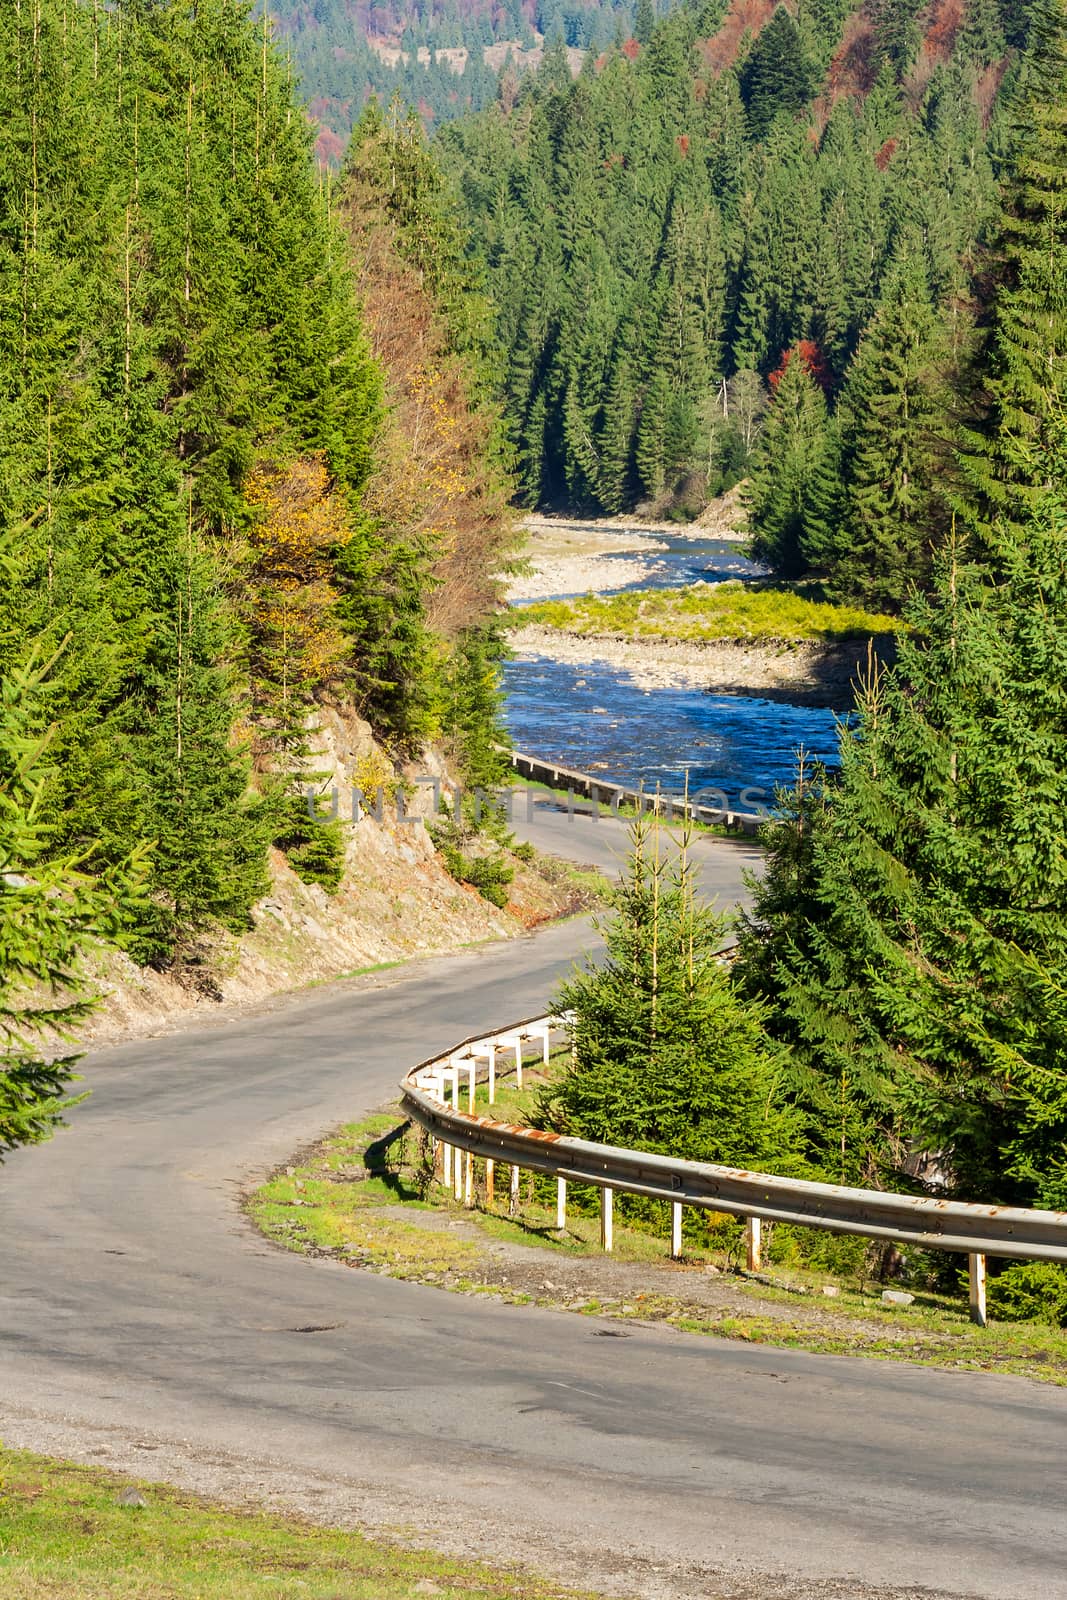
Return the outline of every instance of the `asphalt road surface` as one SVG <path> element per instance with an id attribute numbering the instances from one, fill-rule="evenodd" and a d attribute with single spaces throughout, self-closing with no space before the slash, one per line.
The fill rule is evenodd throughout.
<path id="1" fill-rule="evenodd" d="M 610 816 L 605 808 L 597 818 L 538 797 L 538 790 L 517 786 L 513 792 L 511 827 L 518 838 L 531 842 L 540 850 L 594 866 L 610 876 L 617 875 L 628 851 L 630 827 L 627 821 Z M 725 911 L 735 902 L 749 899 L 743 875 L 757 869 L 762 856 L 753 838 L 739 835 L 734 839 L 720 840 L 694 832 L 691 848 L 698 884 L 705 897 L 714 901 Z M 667 856 L 677 855 L 679 832 L 676 825 L 660 831 L 661 848 Z"/>
<path id="2" fill-rule="evenodd" d="M 1022 1381 L 771 1350 L 447 1294 L 284 1253 L 255 1236 L 238 1210 L 241 1188 L 328 1127 L 381 1102 L 408 1066 L 465 1035 L 539 1010 L 589 932 L 575 921 L 538 935 L 318 991 L 241 1020 L 102 1051 L 87 1063 L 92 1096 L 51 1144 L 14 1155 L 0 1172 L 0 1437 L 237 1495 L 320 1508 L 322 1515 L 418 1530 L 445 1548 L 527 1560 L 568 1577 L 648 1596 L 946 1594 L 1022 1600 L 1067 1596 L 1067 1392 Z M 706 879 L 735 890 L 743 849 L 706 843 Z"/>

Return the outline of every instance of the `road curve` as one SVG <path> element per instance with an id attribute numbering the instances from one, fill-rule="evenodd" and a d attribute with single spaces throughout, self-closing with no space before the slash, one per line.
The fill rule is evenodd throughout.
<path id="1" fill-rule="evenodd" d="M 408 1065 L 466 1034 L 542 1009 L 589 930 L 573 922 L 538 935 L 330 988 L 239 1020 L 102 1051 L 86 1064 L 92 1096 L 52 1144 L 15 1155 L 0 1172 L 1 1436 L 230 1492 L 321 1506 L 324 1515 L 425 1529 L 439 1545 L 530 1559 L 565 1575 L 648 1596 L 946 1594 L 1017 1600 L 1067 1597 L 1067 1393 L 1027 1382 L 764 1349 L 456 1296 L 281 1252 L 255 1236 L 237 1209 L 240 1187 L 332 1124 L 379 1103 Z M 729 845 L 707 845 L 707 877 L 734 888 L 739 856 Z"/>

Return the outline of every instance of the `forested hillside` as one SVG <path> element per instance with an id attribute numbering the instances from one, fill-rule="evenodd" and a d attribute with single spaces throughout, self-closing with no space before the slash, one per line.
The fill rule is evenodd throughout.
<path id="1" fill-rule="evenodd" d="M 430 128 L 493 103 L 503 83 L 505 94 L 512 94 L 521 75 L 539 65 L 547 41 L 561 40 L 574 51 L 575 71 L 582 50 L 600 50 L 632 35 L 635 12 L 629 0 L 512 0 L 496 6 L 477 0 L 419 3 L 354 0 L 278 0 L 268 8 L 319 129 L 316 149 L 321 161 L 335 163 L 342 157 L 350 130 L 366 101 L 373 96 L 387 103 L 397 94 Z"/>
<path id="2" fill-rule="evenodd" d="M 851 1182 L 911 1170 L 962 1193 L 1061 1209 L 1067 1204 L 1067 844 L 1063 826 L 1067 708 L 1067 534 L 1065 396 L 1067 253 L 1062 197 L 1067 175 L 1067 14 L 1061 0 L 1037 0 L 1030 49 L 1004 117 L 1002 187 L 986 256 L 985 314 L 961 407 L 955 517 L 925 597 L 912 603 L 898 668 L 869 678 L 859 697 L 857 725 L 843 736 L 841 777 L 803 769 L 786 815 L 770 832 L 769 869 L 744 939 L 738 974 L 743 990 L 767 1005 L 770 1032 L 784 1046 L 820 1165 Z M 1013 1267 L 997 1285 L 1000 1305 L 1061 1320 L 1067 1317 L 1067 1281 L 1061 1268 Z"/>
<path id="3" fill-rule="evenodd" d="M 747 474 L 758 549 L 786 576 L 814 570 L 837 592 L 881 606 L 899 605 L 910 582 L 929 572 L 929 547 L 943 536 L 951 517 L 952 390 L 970 360 L 976 315 L 976 243 L 994 211 L 999 96 L 1010 84 L 1021 31 L 1016 9 L 985 0 L 937 0 L 922 10 L 907 0 L 881 0 L 853 13 L 831 0 L 792 11 L 763 0 L 673 11 L 650 35 L 589 60 L 574 83 L 556 50 L 510 109 L 501 105 L 442 130 L 440 145 L 489 273 L 507 351 L 506 406 L 527 503 L 582 505 L 614 513 L 639 503 L 691 512 L 717 491 Z"/>
<path id="4" fill-rule="evenodd" d="M 395 103 L 386 117 L 373 102 L 356 125 L 340 185 L 338 213 L 347 235 L 372 350 L 384 373 L 389 420 L 379 436 L 375 462 L 365 493 L 365 508 L 412 560 L 411 580 L 432 656 L 447 648 L 447 658 L 419 676 L 420 692 L 425 698 L 425 736 L 444 734 L 461 769 L 470 781 L 493 782 L 499 771 L 487 737 L 496 724 L 496 662 L 504 651 L 498 623 L 502 573 L 519 540 L 512 500 L 511 460 L 497 396 L 502 356 L 480 270 L 471 262 L 446 189 L 416 113 L 401 116 Z M 415 696 L 397 672 L 409 725 Z"/>
<path id="5" fill-rule="evenodd" d="M 712 968 L 687 888 L 639 838 L 608 939 L 609 961 L 562 991 L 578 1017 L 572 1062 L 541 1106 L 546 1123 L 564 1133 L 753 1162 L 797 1163 L 831 1181 L 1058 1209 L 1067 1207 L 1067 767 L 1067 222 L 1067 5 L 1034 0 L 1024 50 L 1004 51 L 1013 20 L 985 9 L 907 17 L 897 8 L 850 19 L 821 80 L 810 65 L 821 35 L 778 8 L 738 67 L 722 59 L 731 36 L 682 11 L 662 23 L 645 51 L 618 54 L 569 85 L 559 61 L 514 108 L 450 127 L 441 140 L 478 225 L 509 351 L 507 402 L 529 498 L 604 506 L 695 504 L 718 483 L 745 470 L 758 546 L 785 574 L 815 573 L 825 587 L 904 607 L 899 661 L 863 673 L 835 773 L 799 756 L 797 783 L 764 833 L 767 855 L 729 984 Z M 999 1269 L 992 1293 L 1001 1314 L 1067 1319 L 1067 1273 L 1044 1264 Z M 729 1095 L 762 1113 L 737 1146 L 715 1147 Z M 917 1283 L 945 1282 L 951 1268 L 894 1260 Z"/>
<path id="6" fill-rule="evenodd" d="M 307 122 L 261 25 L 231 0 L 90 7 L 32 0 L 10 16 L 0 44 L 4 144 L 0 165 L 0 500 L 4 581 L 0 604 L 0 1039 L 4 1052 L 0 1145 L 20 1104 L 31 1119 L 43 1069 L 27 1043 L 35 1028 L 82 1014 L 71 963 L 90 933 L 107 934 L 140 962 L 195 973 L 204 931 L 243 928 L 267 885 L 268 848 L 274 841 L 309 879 L 335 887 L 343 865 L 339 832 L 310 820 L 294 790 L 308 763 L 315 708 L 326 701 L 357 711 L 397 759 L 451 737 L 461 759 L 487 742 L 497 712 L 491 655 L 480 630 L 493 604 L 505 492 L 492 408 L 478 396 L 476 345 L 438 323 L 432 283 L 413 310 L 426 354 L 426 405 L 445 443 L 434 463 L 397 416 L 390 353 L 360 307 L 349 239 L 322 199 Z M 405 193 L 423 220 L 422 247 L 436 253 L 429 167 L 412 174 Z M 402 270 L 394 236 L 380 246 L 377 284 Z M 460 329 L 469 276 L 456 272 L 446 310 Z M 31 1005 L 26 984 L 59 982 L 59 999 Z M 353 226 L 365 222 L 372 175 L 365 173 Z M 411 487 L 440 470 L 431 503 Z M 469 493 L 476 536 L 460 523 Z"/>

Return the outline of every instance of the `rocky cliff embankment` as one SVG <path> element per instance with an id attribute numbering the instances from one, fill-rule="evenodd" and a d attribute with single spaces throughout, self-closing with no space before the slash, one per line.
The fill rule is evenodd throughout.
<path id="1" fill-rule="evenodd" d="M 395 803 L 382 803 L 380 820 L 369 810 L 352 823 L 351 791 L 357 784 L 368 793 L 394 770 L 363 720 L 330 707 L 316 713 L 308 768 L 320 793 L 336 791 L 345 840 L 345 873 L 338 892 L 331 896 L 320 884 L 303 882 L 280 851 L 271 851 L 269 892 L 252 910 L 252 927 L 240 937 L 222 934 L 202 941 L 194 958 L 168 972 L 142 968 L 118 950 L 99 951 L 94 965 L 105 1003 L 79 1034 L 84 1043 L 95 1044 L 164 1032 L 200 1016 L 217 1017 L 286 992 L 379 966 L 512 936 L 575 907 L 575 892 L 568 880 L 511 857 L 514 873 L 506 909 L 497 909 L 470 886 L 454 881 L 425 827 L 434 803 L 431 785 L 409 785 L 403 808 L 408 820 L 398 818 Z M 451 785 L 441 756 L 431 751 L 402 776 L 437 778 L 446 794 Z"/>

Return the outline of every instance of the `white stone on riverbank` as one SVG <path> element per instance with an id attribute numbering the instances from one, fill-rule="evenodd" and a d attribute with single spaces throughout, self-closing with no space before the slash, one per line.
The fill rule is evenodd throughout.
<path id="1" fill-rule="evenodd" d="M 845 708 L 852 703 L 851 685 L 866 658 L 867 642 L 862 637 L 841 642 L 724 640 L 708 642 L 587 635 L 529 624 L 510 633 L 516 655 L 545 657 L 580 667 L 596 662 L 624 671 L 639 689 L 687 688 L 743 694 Z M 631 518 L 577 520 L 534 515 L 527 518 L 529 575 L 513 580 L 509 587 L 512 601 L 563 595 L 602 594 L 647 581 L 654 571 L 657 553 L 666 547 L 657 533 L 703 540 L 744 537 L 735 530 L 743 514 L 738 488 L 711 504 L 696 522 L 686 525 L 640 523 Z"/>

